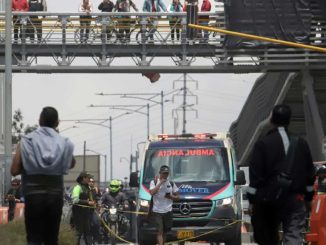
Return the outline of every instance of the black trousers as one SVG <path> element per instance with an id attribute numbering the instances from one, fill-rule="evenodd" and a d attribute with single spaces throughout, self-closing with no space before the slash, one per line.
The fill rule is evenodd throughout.
<path id="1" fill-rule="evenodd" d="M 126 41 L 130 41 L 130 18 L 127 16 L 123 16 L 121 20 L 118 21 L 119 34 L 118 38 L 123 41 L 124 37 Z"/>
<path id="2" fill-rule="evenodd" d="M 42 19 L 39 19 L 38 16 L 30 16 L 30 23 L 28 23 L 27 28 L 27 37 L 30 37 L 31 42 L 32 41 L 35 39 L 35 32 L 37 35 L 38 42 L 41 42 L 42 38 Z"/>
<path id="3" fill-rule="evenodd" d="M 80 36 L 81 42 L 82 42 L 86 41 L 89 37 L 90 28 L 91 22 L 91 17 L 86 15 L 87 16 L 80 16 Z M 85 35 L 84 33 L 85 31 Z"/>
<path id="4" fill-rule="evenodd" d="M 302 244 L 303 238 L 302 233 L 305 228 L 305 223 L 306 213 L 305 204 L 303 200 L 297 197 L 297 195 L 293 194 L 288 197 L 283 207 L 276 207 L 266 204 L 254 204 L 253 211 L 252 220 L 251 220 L 254 230 L 254 238 L 256 242 L 261 245 L 275 245 L 279 244 L 279 233 L 280 227 L 282 224 L 283 234 L 283 245 L 295 245 Z"/>
<path id="5" fill-rule="evenodd" d="M 174 20 L 170 20 L 169 23 L 171 31 L 171 40 L 174 41 L 175 34 L 176 32 L 176 40 L 179 40 L 180 38 L 180 20 L 176 19 Z"/>
<path id="6" fill-rule="evenodd" d="M 22 24 L 21 26 L 20 21 L 18 17 L 19 16 L 13 16 L 13 21 L 14 35 L 14 39 L 17 43 L 18 39 L 19 38 L 17 37 L 22 38 Z"/>
<path id="7" fill-rule="evenodd" d="M 30 245 L 58 245 L 58 236 L 63 204 L 63 194 L 34 194 L 25 196 L 25 225 L 27 236 L 27 244 Z"/>
<path id="8" fill-rule="evenodd" d="M 83 239 L 85 245 L 91 245 L 92 243 L 91 225 L 92 215 L 93 211 L 88 208 L 81 207 L 74 205 L 72 209 L 73 223 L 75 227 L 77 238 L 77 245 L 82 244 L 82 239 Z"/>

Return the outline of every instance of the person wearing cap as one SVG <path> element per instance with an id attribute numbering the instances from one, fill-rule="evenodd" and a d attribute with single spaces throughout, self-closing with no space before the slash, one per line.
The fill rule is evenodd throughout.
<path id="1" fill-rule="evenodd" d="M 57 130 L 59 123 L 58 111 L 54 108 L 48 106 L 43 108 L 39 118 L 39 123 L 40 127 L 27 135 L 23 135 L 20 142 L 17 146 L 15 155 L 12 162 L 11 169 L 11 174 L 15 176 L 21 173 L 22 177 L 22 193 L 24 197 L 25 207 L 24 211 L 27 240 L 27 244 L 58 244 L 58 236 L 64 200 L 64 186 L 63 177 L 68 174 L 69 168 L 73 168 L 75 164 L 75 160 L 73 156 L 73 151 L 74 147 L 71 141 L 67 138 L 60 135 Z"/>
<path id="2" fill-rule="evenodd" d="M 77 245 L 81 243 L 82 235 L 86 245 L 92 245 L 91 230 L 91 221 L 94 210 L 96 203 L 93 198 L 92 192 L 89 185 L 90 179 L 94 177 L 86 172 L 81 172 L 76 180 L 78 184 L 73 188 L 71 198 L 72 196 L 72 201 L 73 205 L 72 210 L 72 214 L 73 224 L 76 230 L 77 236 Z"/>
<path id="3" fill-rule="evenodd" d="M 280 225 L 282 224 L 283 232 L 283 244 L 290 245 L 302 244 L 302 233 L 305 229 L 306 215 L 306 207 L 310 206 L 313 197 L 314 191 L 313 187 L 315 179 L 314 168 L 312 158 L 308 144 L 302 137 L 290 137 L 288 129 L 291 117 L 291 108 L 287 105 L 281 104 L 274 107 L 271 114 L 270 121 L 272 128 L 269 132 L 255 143 L 249 168 L 249 174 L 250 182 L 247 194 L 250 205 L 249 210 L 252 216 L 251 218 L 254 232 L 254 238 L 257 243 L 263 245 L 275 245 L 280 244 L 278 233 Z M 284 169 L 284 165 L 289 165 L 292 164 L 289 174 L 292 180 L 289 190 L 282 198 L 280 203 L 267 202 L 263 196 L 271 192 L 267 188 L 273 183 L 273 179 Z M 284 160 L 289 153 L 290 149 L 294 150 L 289 154 L 293 156 L 292 163 Z"/>
<path id="4" fill-rule="evenodd" d="M 163 245 L 166 241 L 166 235 L 171 229 L 173 224 L 172 207 L 173 201 L 177 200 L 179 199 L 178 188 L 175 183 L 168 179 L 169 173 L 169 167 L 165 165 L 161 165 L 159 172 L 159 177 L 151 181 L 150 186 L 150 193 L 153 197 L 153 207 L 152 214 L 157 231 L 157 241 L 159 245 Z"/>

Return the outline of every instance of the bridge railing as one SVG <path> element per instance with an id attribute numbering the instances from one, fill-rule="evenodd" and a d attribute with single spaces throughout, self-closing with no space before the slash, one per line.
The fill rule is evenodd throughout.
<path id="1" fill-rule="evenodd" d="M 216 33 L 209 33 L 208 39 L 204 39 L 204 35 L 199 30 L 196 35 L 190 39 L 186 37 L 187 25 L 186 16 L 186 12 L 176 13 L 124 13 L 120 12 L 108 13 L 91 13 L 89 16 L 84 13 L 61 13 L 39 12 L 13 12 L 13 30 L 12 39 L 14 43 L 21 44 L 32 44 L 37 42 L 51 44 L 57 44 L 61 43 L 70 44 L 117 44 L 121 43 L 136 44 L 145 44 L 149 43 L 160 44 L 179 44 L 191 41 L 196 42 L 204 42 L 221 46 L 223 43 L 224 36 Z M 200 18 L 209 18 L 208 26 L 213 26 L 224 27 L 224 13 L 220 11 L 212 13 L 198 13 L 200 23 Z M 4 32 L 5 24 L 5 15 L 2 11 L 0 14 L 0 32 Z M 36 37 L 37 30 L 42 30 L 42 39 L 38 41 Z M 14 28 L 19 29 L 20 35 L 18 38 L 14 39 Z M 171 36 L 171 29 L 176 29 L 179 33 L 174 33 L 174 40 Z M 130 40 L 128 35 L 122 35 L 123 31 L 130 32 Z M 150 39 L 150 32 L 153 32 L 153 40 Z M 4 35 L 1 35 L 0 42 L 4 40 Z M 83 40 L 87 31 L 87 40 Z M 36 35 L 31 40 L 30 35 Z"/>
<path id="2" fill-rule="evenodd" d="M 224 45 L 225 35 L 218 33 L 208 33 L 208 39 L 205 39 L 202 30 L 190 38 L 188 34 L 186 12 L 176 13 L 123 13 L 119 12 L 109 13 L 92 13 L 86 17 L 84 13 L 19 12 L 13 12 L 15 28 L 21 29 L 21 36 L 15 40 L 13 32 L 12 35 L 14 63 L 22 68 L 36 65 L 49 64 L 37 57 L 52 57 L 56 65 L 63 67 L 70 66 L 72 70 L 78 58 L 94 60 L 97 67 L 113 67 L 113 60 L 128 57 L 132 59 L 136 66 L 146 69 L 152 65 L 154 57 L 171 57 L 169 66 L 157 67 L 158 70 L 171 72 L 171 68 L 178 64 L 177 70 L 183 69 L 189 71 L 191 67 L 195 67 L 198 61 L 197 71 L 214 72 L 218 71 L 225 72 L 260 72 L 264 70 L 295 70 L 309 67 L 315 69 L 324 69 L 326 62 L 326 53 L 319 52 L 267 43 L 259 43 L 259 46 L 244 46 L 229 48 Z M 326 25 L 317 14 L 312 20 L 311 28 L 310 44 L 321 46 L 326 45 Z M 212 27 L 225 28 L 225 19 L 224 10 L 210 13 L 204 12 L 198 14 L 199 25 L 203 19 L 209 19 L 208 25 Z M 5 13 L 0 11 L 0 56 L 4 57 L 5 49 L 4 35 L 5 21 Z M 178 36 L 176 32 L 172 39 L 170 20 L 177 20 L 172 27 L 181 29 Z M 82 31 L 86 20 L 89 33 L 87 40 L 84 39 L 86 30 Z M 199 65 L 201 61 L 198 57 L 205 57 L 205 67 Z M 130 35 L 121 35 L 120 30 L 130 30 Z M 38 39 L 37 30 L 42 30 L 40 41 Z M 150 33 L 154 31 L 152 41 Z M 122 65 L 123 69 L 130 70 Z M 83 67 L 78 70 L 85 71 Z M 34 38 L 30 38 L 32 32 Z"/>

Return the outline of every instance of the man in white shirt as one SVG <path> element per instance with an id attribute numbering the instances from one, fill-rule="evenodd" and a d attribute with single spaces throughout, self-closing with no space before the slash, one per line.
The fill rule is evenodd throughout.
<path id="1" fill-rule="evenodd" d="M 174 201 L 179 199 L 178 188 L 174 182 L 168 180 L 169 172 L 169 167 L 165 165 L 161 165 L 159 173 L 159 178 L 151 181 L 150 186 L 150 193 L 153 197 L 153 215 L 154 221 L 157 231 L 157 241 L 159 245 L 163 245 L 166 240 L 166 233 L 171 230 L 172 226 L 173 219 L 172 212 L 172 205 Z"/>

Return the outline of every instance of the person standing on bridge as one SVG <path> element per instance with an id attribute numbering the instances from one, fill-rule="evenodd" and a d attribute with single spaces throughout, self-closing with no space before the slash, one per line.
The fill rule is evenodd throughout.
<path id="1" fill-rule="evenodd" d="M 150 182 L 150 194 L 152 195 L 152 199 L 153 203 L 152 210 L 153 217 L 157 232 L 157 239 L 158 245 L 163 245 L 166 241 L 166 235 L 171 229 L 173 225 L 173 220 L 172 207 L 173 201 L 179 200 L 178 188 L 174 182 L 168 180 L 169 173 L 170 171 L 168 166 L 162 165 L 159 171 L 159 176 Z"/>
<path id="2" fill-rule="evenodd" d="M 180 31 L 181 25 L 180 27 L 181 18 L 178 16 L 168 16 L 170 28 L 171 30 L 171 39 L 173 44 L 175 39 L 174 38 L 176 33 L 176 40 L 179 41 L 180 39 Z M 183 10 L 183 8 L 179 0 L 172 0 L 172 2 L 168 7 L 168 11 L 171 13 L 178 12 L 182 12 Z"/>
<path id="3" fill-rule="evenodd" d="M 119 31 L 118 40 L 123 43 L 126 42 L 130 42 L 130 38 L 131 18 L 130 16 L 119 16 L 118 19 L 118 25 Z M 115 6 L 115 11 L 120 12 L 131 12 L 131 6 L 137 13 L 138 11 L 138 9 L 135 4 L 132 0 L 117 0 Z"/>
<path id="4" fill-rule="evenodd" d="M 114 3 L 112 1 L 108 0 L 104 0 L 99 4 L 98 9 L 102 12 L 112 12 L 114 8 Z M 107 24 L 104 29 L 102 31 L 102 39 L 103 41 L 107 40 L 108 41 L 110 40 L 112 36 L 110 28 Z M 111 17 L 105 16 L 101 18 L 111 21 L 110 18 Z"/>
<path id="5" fill-rule="evenodd" d="M 27 236 L 27 244 L 49 244 L 57 245 L 59 229 L 62 214 L 64 190 L 63 175 L 68 174 L 68 169 L 73 168 L 75 164 L 75 160 L 73 156 L 73 145 L 70 140 L 60 135 L 56 129 L 59 123 L 58 113 L 56 109 L 52 107 L 46 107 L 41 111 L 39 122 L 40 127 L 31 133 L 26 135 L 22 136 L 21 142 L 17 145 L 16 151 L 11 168 L 11 174 L 15 176 L 21 173 L 22 177 L 22 190 L 25 202 L 25 225 Z"/>
<path id="6" fill-rule="evenodd" d="M 273 128 L 268 134 L 259 140 L 255 144 L 249 169 L 250 183 L 247 193 L 250 204 L 250 210 L 254 232 L 254 238 L 257 243 L 263 245 L 277 245 L 279 241 L 278 231 L 281 223 L 283 230 L 283 244 L 288 245 L 295 245 L 302 244 L 302 232 L 304 231 L 306 214 L 306 207 L 310 207 L 314 192 L 313 186 L 315 178 L 312 157 L 307 143 L 304 139 L 297 137 L 290 137 L 288 131 L 291 115 L 291 110 L 289 106 L 285 105 L 277 105 L 273 108 L 270 121 Z"/>
<path id="7" fill-rule="evenodd" d="M 93 6 L 90 0 L 82 0 L 82 2 L 79 8 L 79 12 L 81 12 L 85 13 L 84 15 L 80 15 L 80 39 L 81 43 L 87 43 L 87 41 L 89 37 L 90 28 L 91 20 L 91 16 L 90 14 L 93 10 Z"/>
<path id="8" fill-rule="evenodd" d="M 210 12 L 211 10 L 211 4 L 209 0 L 203 0 L 201 7 L 201 12 Z M 209 22 L 209 16 L 200 16 L 199 19 L 199 24 L 203 26 L 208 26 Z M 205 30 L 203 32 L 203 38 L 201 34 L 200 37 L 201 39 L 200 42 L 207 43 L 209 38 L 209 32 Z"/>
<path id="9" fill-rule="evenodd" d="M 21 40 L 23 38 L 22 31 L 22 26 L 20 23 L 20 17 L 16 15 L 13 15 L 13 19 L 14 37 L 14 43 L 16 44 L 18 41 L 18 35 Z M 28 1 L 26 0 L 12 0 L 12 11 L 23 12 L 27 12 L 29 9 Z"/>
<path id="10" fill-rule="evenodd" d="M 167 9 L 164 3 L 163 4 L 163 0 L 145 0 L 143 6 L 143 12 L 153 12 L 153 13 L 162 11 L 167 12 Z M 148 19 L 149 25 L 148 25 L 150 29 L 149 30 L 149 34 L 150 42 L 153 43 L 154 43 L 154 33 L 157 29 L 158 23 L 158 17 L 154 16 L 153 16 Z"/>
<path id="11" fill-rule="evenodd" d="M 28 32 L 28 34 L 32 43 L 34 42 L 35 36 L 35 31 L 36 31 L 38 43 L 41 43 L 42 39 L 42 17 L 40 18 L 39 16 L 35 15 L 31 15 L 30 18 L 30 23 L 27 28 Z M 29 12 L 39 12 L 43 11 L 46 12 L 47 10 L 47 5 L 46 0 L 29 0 Z"/>

